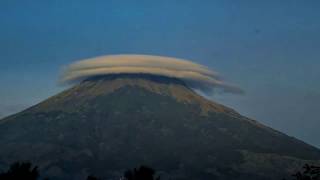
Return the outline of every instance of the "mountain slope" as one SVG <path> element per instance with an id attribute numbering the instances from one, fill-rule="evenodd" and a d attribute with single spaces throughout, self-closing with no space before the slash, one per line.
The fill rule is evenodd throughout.
<path id="1" fill-rule="evenodd" d="M 160 171 L 163 178 L 184 179 L 259 179 L 282 178 L 306 162 L 317 163 L 320 158 L 320 151 L 310 145 L 260 124 L 255 121 L 242 116 L 233 110 L 216 103 L 209 101 L 198 95 L 181 81 L 177 79 L 158 76 L 121 74 L 92 78 L 41 103 L 22 112 L 4 119 L 0 121 L 0 166 L 4 167 L 16 160 L 30 160 L 42 167 L 45 174 L 51 177 L 61 179 L 78 179 L 85 178 L 87 174 L 94 174 L 98 176 L 118 179 L 122 172 L 129 168 L 135 167 L 140 164 L 146 164 Z"/>

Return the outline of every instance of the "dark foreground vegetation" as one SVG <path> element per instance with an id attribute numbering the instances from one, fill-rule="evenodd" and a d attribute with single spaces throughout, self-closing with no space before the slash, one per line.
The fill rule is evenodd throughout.
<path id="1" fill-rule="evenodd" d="M 49 180 L 49 178 L 44 178 L 40 179 L 40 175 L 37 166 L 33 166 L 30 162 L 17 162 L 12 164 L 9 169 L 5 172 L 0 172 L 0 180 Z M 140 166 L 139 168 L 135 168 L 132 170 L 128 170 L 124 173 L 122 177 L 119 177 L 120 180 L 160 180 L 160 176 L 155 176 L 156 172 L 152 168 L 145 166 Z M 292 180 L 320 180 L 320 167 L 307 164 L 305 164 L 301 170 L 297 172 L 292 175 Z M 87 176 L 87 180 L 104 180 L 100 178 L 93 175 Z"/>
<path id="2" fill-rule="evenodd" d="M 320 180 L 320 167 L 315 166 L 311 165 L 305 164 L 303 167 L 302 171 L 299 171 L 292 175 L 293 176 L 295 180 Z"/>
<path id="3" fill-rule="evenodd" d="M 37 166 L 33 166 L 30 162 L 17 162 L 13 164 L 12 164 L 9 169 L 5 172 L 1 172 L 0 175 L 0 180 L 42 180 L 39 173 L 38 168 Z M 120 180 L 160 180 L 160 176 L 155 177 L 155 170 L 146 166 L 140 166 L 139 168 L 135 168 L 132 170 L 128 170 L 124 173 L 122 177 L 119 177 Z M 103 179 L 93 176 L 95 175 L 91 175 L 87 177 L 87 180 L 103 180 Z M 43 178 L 43 180 L 49 180 L 49 178 Z"/>

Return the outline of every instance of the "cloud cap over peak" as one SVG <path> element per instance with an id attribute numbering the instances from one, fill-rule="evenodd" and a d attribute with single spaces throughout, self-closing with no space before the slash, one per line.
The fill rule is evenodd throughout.
<path id="1" fill-rule="evenodd" d="M 202 65 L 194 63 L 188 60 L 170 57 L 149 55 L 126 54 L 124 55 L 110 55 L 87 59 L 76 62 L 68 66 L 65 70 L 60 80 L 63 83 L 71 83 L 78 82 L 91 77 L 104 75 L 117 74 L 150 74 L 176 78 L 181 79 L 192 88 L 200 90 L 207 93 L 211 92 L 215 89 L 219 89 L 225 92 L 240 94 L 244 92 L 238 87 L 222 80 L 218 73 Z"/>

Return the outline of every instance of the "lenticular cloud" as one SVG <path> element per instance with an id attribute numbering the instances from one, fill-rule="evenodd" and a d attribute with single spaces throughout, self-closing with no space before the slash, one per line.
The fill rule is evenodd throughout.
<path id="1" fill-rule="evenodd" d="M 64 72 L 60 82 L 65 83 L 71 83 L 81 81 L 88 78 L 96 76 L 115 74 L 149 74 L 177 78 L 182 80 L 192 88 L 200 90 L 204 92 L 211 92 L 215 89 L 220 89 L 225 92 L 236 93 L 242 93 L 241 89 L 222 80 L 222 79 L 217 72 L 210 70 L 206 67 L 187 60 L 169 57 L 145 55 L 110 55 L 79 61 L 68 66 Z"/>

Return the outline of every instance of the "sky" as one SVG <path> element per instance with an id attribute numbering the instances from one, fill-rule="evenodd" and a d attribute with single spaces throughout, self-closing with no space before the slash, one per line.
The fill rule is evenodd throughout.
<path id="1" fill-rule="evenodd" d="M 19 111 L 41 101 L 67 88 L 57 84 L 62 67 L 79 60 L 103 55 L 118 54 L 147 54 L 167 56 L 188 59 L 206 66 L 221 73 L 227 80 L 238 85 L 245 91 L 245 95 L 219 94 L 211 95 L 210 99 L 229 106 L 241 113 L 273 128 L 305 141 L 320 148 L 320 119 L 318 113 L 320 106 L 320 10 L 320 1 L 316 0 L 268 0 L 264 1 L 246 0 L 237 1 L 225 0 L 110 0 L 103 1 L 93 0 L 27 0 L 23 1 L 13 0 L 0 0 L 0 118 Z"/>

